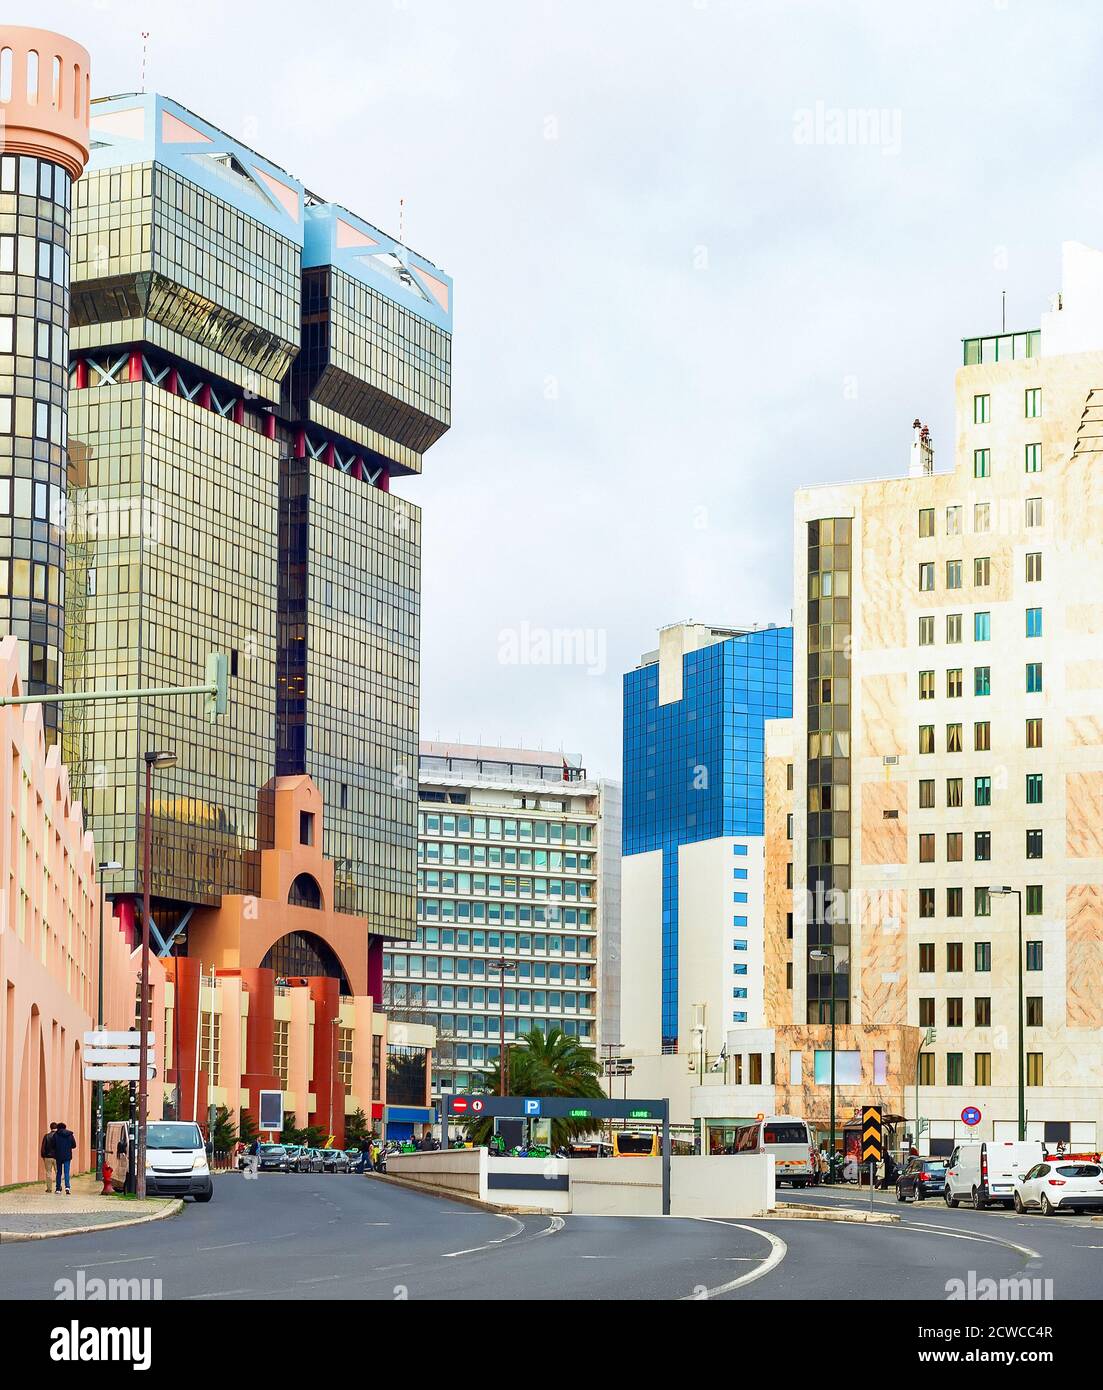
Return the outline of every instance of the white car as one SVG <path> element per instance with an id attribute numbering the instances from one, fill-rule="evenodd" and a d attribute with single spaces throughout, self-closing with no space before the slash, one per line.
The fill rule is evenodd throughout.
<path id="1" fill-rule="evenodd" d="M 1042 1215 L 1049 1216 L 1061 1210 L 1081 1211 L 1103 1209 L 1103 1167 L 1091 1161 L 1069 1161 L 1062 1159 L 1046 1159 L 1018 1178 L 1013 1197 L 1014 1210 L 1021 1214 L 1033 1207 L 1038 1207 Z"/>

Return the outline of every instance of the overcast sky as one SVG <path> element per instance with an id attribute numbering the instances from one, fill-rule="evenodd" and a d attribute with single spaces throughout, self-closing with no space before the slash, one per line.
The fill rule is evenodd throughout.
<path id="1" fill-rule="evenodd" d="M 1008 290 L 1008 328 L 1034 327 L 1058 283 L 1061 240 L 1103 244 L 1099 166 L 1099 6 L 1034 0 L 927 0 L 922 4 L 699 0 L 401 0 L 149 4 L 116 0 L 14 0 L 11 18 L 67 31 L 91 48 L 96 95 L 138 88 L 142 29 L 151 30 L 148 85 L 176 98 L 299 176 L 310 187 L 397 235 L 399 198 L 406 198 L 406 241 L 455 276 L 453 426 L 403 493 L 424 508 L 423 736 L 567 749 L 601 775 L 619 775 L 621 674 L 655 645 L 658 626 L 687 617 L 719 623 L 788 622 L 791 604 L 791 494 L 796 485 L 905 471 L 913 417 L 931 423 L 938 467 L 950 463 L 953 385 L 962 337 L 999 328 L 1001 290 Z"/>

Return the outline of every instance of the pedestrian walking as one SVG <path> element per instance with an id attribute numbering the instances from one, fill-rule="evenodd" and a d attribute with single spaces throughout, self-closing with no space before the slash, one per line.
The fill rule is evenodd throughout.
<path id="1" fill-rule="evenodd" d="M 56 1165 L 55 1137 L 57 1128 L 56 1122 L 51 1122 L 48 1130 L 41 1140 L 40 1152 L 45 1170 L 45 1188 L 46 1194 L 50 1192 L 55 1181 Z"/>
<path id="2" fill-rule="evenodd" d="M 65 1122 L 59 1122 L 55 1131 L 54 1141 L 55 1147 L 55 1192 L 60 1194 L 63 1176 L 66 1196 L 71 1194 L 70 1179 L 70 1171 L 72 1155 L 76 1148 L 77 1142 L 75 1134 L 67 1128 Z"/>

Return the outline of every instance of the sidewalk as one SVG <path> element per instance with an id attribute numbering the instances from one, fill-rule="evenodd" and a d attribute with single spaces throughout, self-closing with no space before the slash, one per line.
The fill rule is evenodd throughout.
<path id="1" fill-rule="evenodd" d="M 177 1198 L 152 1198 L 141 1201 L 119 1196 L 99 1196 L 101 1186 L 90 1173 L 73 1177 L 71 1195 L 46 1193 L 44 1181 L 0 1192 L 0 1242 L 73 1234 L 131 1224 L 172 1215 L 181 1209 L 182 1201 Z"/>

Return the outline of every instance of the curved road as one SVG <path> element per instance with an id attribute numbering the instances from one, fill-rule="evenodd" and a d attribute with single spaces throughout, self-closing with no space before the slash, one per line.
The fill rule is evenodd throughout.
<path id="1" fill-rule="evenodd" d="M 163 1299 L 481 1299 L 645 1299 L 945 1299 L 950 1279 L 1053 1278 L 1056 1299 L 1095 1297 L 1103 1274 L 1103 1224 L 1074 1218 L 1004 1220 L 998 1213 L 949 1212 L 940 1204 L 904 1208 L 876 1196 L 877 1206 L 903 1215 L 899 1227 L 755 1218 L 744 1221 L 570 1216 L 504 1216 L 410 1190 L 370 1176 L 264 1174 L 255 1183 L 231 1173 L 217 1178 L 216 1200 L 206 1206 L 189 1203 L 176 1218 L 102 1233 L 5 1245 L 0 1263 L 0 1299 L 53 1299 L 58 1278 L 160 1279 Z M 799 1197 L 832 1205 L 869 1203 L 851 1190 L 843 1195 L 816 1192 Z"/>

